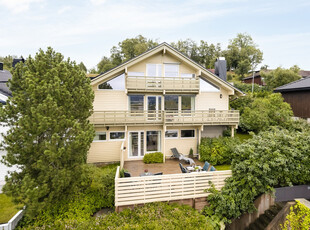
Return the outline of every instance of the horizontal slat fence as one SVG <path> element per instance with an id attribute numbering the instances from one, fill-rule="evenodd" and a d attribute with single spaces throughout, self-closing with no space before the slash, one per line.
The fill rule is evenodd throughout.
<path id="1" fill-rule="evenodd" d="M 163 201 L 167 201 L 196 198 L 207 197 L 209 194 L 203 191 L 210 187 L 209 181 L 213 182 L 215 188 L 220 189 L 224 186 L 226 178 L 231 176 L 231 170 L 208 172 L 197 172 L 182 174 L 174 174 L 154 176 L 133 177 L 127 178 L 119 178 L 119 169 L 118 167 L 115 179 L 115 207 L 121 206 Z"/>

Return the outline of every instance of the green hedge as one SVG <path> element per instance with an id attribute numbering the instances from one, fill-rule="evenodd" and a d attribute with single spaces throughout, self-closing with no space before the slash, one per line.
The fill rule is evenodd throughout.
<path id="1" fill-rule="evenodd" d="M 232 155 L 237 145 L 241 143 L 239 139 L 238 138 L 224 137 L 221 137 L 217 138 L 203 138 L 201 139 L 201 143 L 199 147 L 200 160 L 203 161 L 207 161 L 213 165 L 215 165 L 230 164 L 232 159 Z"/>
<path id="2" fill-rule="evenodd" d="M 154 152 L 156 153 L 151 153 L 145 154 L 145 156 L 143 158 L 143 162 L 147 164 L 152 163 L 163 163 L 163 153 L 159 152 Z"/>
<path id="3" fill-rule="evenodd" d="M 226 221 L 238 217 L 244 213 L 255 210 L 253 202 L 260 194 L 272 192 L 274 187 L 290 186 L 300 184 L 306 184 L 310 182 L 310 153 L 309 149 L 310 143 L 310 132 L 308 124 L 303 127 L 297 124 L 297 129 L 301 128 L 301 131 L 295 130 L 289 130 L 278 128 L 273 128 L 269 131 L 261 132 L 237 147 L 233 155 L 232 168 L 232 177 L 228 178 L 224 187 L 218 192 L 214 187 L 207 192 L 211 192 L 208 198 L 209 207 L 205 207 L 204 212 L 206 215 L 219 218 Z"/>
<path id="4" fill-rule="evenodd" d="M 70 199 L 61 200 L 51 206 L 46 210 L 44 210 L 31 222 L 24 218 L 21 225 L 26 226 L 30 225 L 34 226 L 39 226 L 54 223 L 54 221 L 73 220 L 80 222 L 88 220 L 94 213 L 102 208 L 114 208 L 114 181 L 116 169 L 116 165 L 111 165 L 106 167 L 100 168 L 90 165 L 84 165 L 83 170 L 81 173 L 83 180 L 80 187 L 80 190 L 73 193 Z"/>
<path id="5" fill-rule="evenodd" d="M 185 229 L 210 230 L 215 228 L 216 224 L 207 217 L 203 216 L 197 211 L 188 206 L 181 206 L 176 204 L 156 203 L 151 204 L 146 204 L 142 207 L 138 207 L 133 210 L 127 209 L 120 213 L 112 213 L 99 218 L 95 218 L 82 222 L 78 222 L 74 220 L 56 221 L 52 224 L 43 226 L 36 230 L 47 230 L 51 229 L 55 230 L 70 229 L 76 229 L 80 230 L 89 229 L 97 230 L 101 229 L 120 230 L 124 229 L 147 230 L 159 230 L 164 229 L 168 230 L 181 229 Z"/>

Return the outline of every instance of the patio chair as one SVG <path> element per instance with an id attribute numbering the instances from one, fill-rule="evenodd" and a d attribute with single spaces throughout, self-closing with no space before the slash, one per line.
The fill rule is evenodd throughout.
<path id="1" fill-rule="evenodd" d="M 210 172 L 211 171 L 216 171 L 216 170 L 214 166 L 211 166 Z"/>
<path id="2" fill-rule="evenodd" d="M 202 171 L 208 171 L 210 165 L 206 160 L 205 163 L 203 167 Z"/>
<path id="3" fill-rule="evenodd" d="M 131 174 L 128 172 L 124 172 L 124 177 L 131 177 Z"/>
<path id="4" fill-rule="evenodd" d="M 172 157 L 177 158 L 177 159 L 186 161 L 187 163 L 191 165 L 195 165 L 195 163 L 193 159 L 186 157 L 182 154 L 178 152 L 179 151 L 175 148 L 171 148 L 172 153 L 173 153 Z"/>
<path id="5" fill-rule="evenodd" d="M 185 168 L 183 166 L 180 162 L 179 164 L 180 168 L 182 173 L 189 173 L 189 171 Z"/>
<path id="6" fill-rule="evenodd" d="M 153 175 L 163 175 L 163 172 L 158 172 L 160 173 L 156 173 Z"/>

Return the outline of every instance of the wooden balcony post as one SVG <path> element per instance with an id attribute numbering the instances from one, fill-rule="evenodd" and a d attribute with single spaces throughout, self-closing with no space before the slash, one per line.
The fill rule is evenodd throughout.
<path id="1" fill-rule="evenodd" d="M 234 126 L 231 126 L 231 136 L 233 139 L 234 135 Z"/>

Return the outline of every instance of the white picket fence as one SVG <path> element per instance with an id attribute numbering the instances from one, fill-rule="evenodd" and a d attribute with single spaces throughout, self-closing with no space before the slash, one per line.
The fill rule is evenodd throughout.
<path id="1" fill-rule="evenodd" d="M 17 225 L 19 221 L 23 216 L 24 212 L 24 210 L 20 210 L 15 216 L 10 219 L 8 223 L 4 224 L 0 224 L 0 230 L 14 230 Z"/>
<path id="2" fill-rule="evenodd" d="M 226 178 L 231 176 L 232 174 L 231 170 L 208 172 L 198 172 L 179 174 L 171 174 L 155 176 L 132 177 L 126 178 L 119 178 L 119 168 L 118 166 L 115 179 L 115 205 L 116 207 L 128 205 L 142 204 L 146 203 L 164 201 L 168 201 L 185 199 L 206 197 L 209 195 L 205 191 L 205 189 L 210 188 L 209 180 L 215 185 L 215 188 L 220 189 L 224 186 Z"/>

